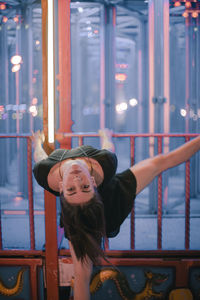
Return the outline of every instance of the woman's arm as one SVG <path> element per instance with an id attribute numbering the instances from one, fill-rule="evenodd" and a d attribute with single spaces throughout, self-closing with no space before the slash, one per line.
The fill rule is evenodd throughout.
<path id="1" fill-rule="evenodd" d="M 137 194 L 143 190 L 154 178 L 162 172 L 168 169 L 176 166 L 186 161 L 198 151 L 200 150 L 200 136 L 198 136 L 198 137 L 186 143 L 174 150 L 166 154 L 164 154 L 158 155 L 152 158 L 147 159 L 138 163 L 130 168 L 130 169 L 134 174 L 136 178 L 137 182 L 137 187 L 136 194 Z"/>
<path id="2" fill-rule="evenodd" d="M 39 130 L 38 131 L 32 134 L 32 138 L 34 151 L 33 156 L 34 156 L 34 160 L 36 163 L 42 160 L 43 159 L 47 158 L 48 156 L 44 150 L 42 146 L 42 143 L 43 145 L 45 139 L 44 134 L 44 133 Z"/>
<path id="3" fill-rule="evenodd" d="M 90 259 L 87 256 L 84 262 L 79 261 L 76 256 L 71 242 L 69 240 L 70 251 L 72 258 L 74 266 L 74 277 L 75 275 L 74 282 L 74 300 L 89 300 L 90 298 L 90 293 L 89 288 L 93 265 Z"/>

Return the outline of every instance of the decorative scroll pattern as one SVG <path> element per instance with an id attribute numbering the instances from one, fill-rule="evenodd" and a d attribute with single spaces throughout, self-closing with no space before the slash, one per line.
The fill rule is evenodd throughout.
<path id="1" fill-rule="evenodd" d="M 16 282 L 13 287 L 10 287 L 12 288 L 6 286 L 0 278 L 0 294 L 1 294 L 8 297 L 11 296 L 12 296 L 16 295 L 20 293 L 23 287 L 23 275 L 25 271 L 25 269 L 23 268 L 18 272 Z"/>

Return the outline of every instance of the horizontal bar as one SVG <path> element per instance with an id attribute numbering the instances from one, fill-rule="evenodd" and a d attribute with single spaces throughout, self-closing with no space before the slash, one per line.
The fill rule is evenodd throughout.
<path id="1" fill-rule="evenodd" d="M 196 260 L 190 259 L 181 259 L 174 260 L 176 259 L 171 260 L 167 260 L 160 258 L 130 258 L 132 259 L 126 258 L 119 259 L 115 258 L 109 258 L 109 260 L 113 265 L 124 266 L 139 266 L 139 267 L 143 266 L 156 267 L 160 266 L 165 267 L 176 267 L 176 269 L 183 265 L 183 266 L 194 267 L 192 266 L 199 267 L 200 265 L 200 259 Z M 109 265 L 109 263 L 102 260 L 102 265 Z"/>
<path id="2" fill-rule="evenodd" d="M 29 257 L 29 256 L 31 257 L 36 256 L 34 257 L 45 256 L 45 252 L 44 252 L 40 250 L 27 250 L 21 249 L 23 250 L 16 249 L 18 250 L 14 249 L 13 250 L 7 249 L 3 249 L 5 250 L 0 250 L 0 256 L 3 257 L 7 257 L 5 256 L 11 257 L 16 256 L 14 257 L 21 256 L 19 257 L 24 256 Z"/>
<path id="3" fill-rule="evenodd" d="M 38 266 L 42 266 L 42 259 L 40 258 L 31 258 L 33 259 L 27 258 L 0 258 L 0 265 L 21 265 Z"/>
<path id="4" fill-rule="evenodd" d="M 29 214 L 29 210 L 2 210 L 1 214 L 4 215 L 25 215 Z M 44 210 L 38 211 L 40 210 L 34 210 L 34 215 L 43 215 L 45 214 Z"/>
<path id="5" fill-rule="evenodd" d="M 0 134 L 0 138 L 29 138 L 33 135 L 17 134 L 19 135 L 13 134 Z"/>
<path id="6" fill-rule="evenodd" d="M 110 257 L 122 257 L 126 258 L 131 257 L 135 258 L 136 257 L 161 257 L 165 258 L 174 257 L 186 257 L 199 258 L 200 256 L 200 250 L 107 250 L 109 251 L 105 251 L 105 254 Z M 63 249 L 59 250 L 59 256 L 70 256 L 70 250 L 66 249 Z"/>
<path id="7" fill-rule="evenodd" d="M 141 257 L 145 258 L 153 257 L 166 259 L 171 258 L 189 258 L 191 257 L 192 259 L 200 257 L 200 250 L 133 250 L 135 251 L 127 250 L 108 250 L 110 251 L 105 251 L 105 253 L 108 257 L 123 258 L 136 258 Z M 3 257 L 20 257 L 24 256 L 28 259 L 29 256 L 31 258 L 36 257 L 45 257 L 45 252 L 40 250 L 33 250 L 35 251 L 27 250 L 6 250 L 6 249 L 0 251 L 0 256 Z M 59 250 L 59 256 L 61 257 L 66 256 L 70 256 L 70 250 L 68 249 L 63 249 Z"/>
<path id="8" fill-rule="evenodd" d="M 112 137 L 196 137 L 200 135 L 198 134 L 192 133 L 174 134 L 176 133 L 169 134 L 153 133 L 155 134 L 144 133 L 140 134 L 126 133 L 114 133 L 113 132 Z M 56 138 L 61 139 L 65 137 L 80 137 L 78 136 L 87 137 L 99 137 L 99 134 L 97 133 L 85 133 L 79 132 L 81 133 L 63 133 L 55 134 Z"/>
<path id="9" fill-rule="evenodd" d="M 14 210 L 16 211 L 12 210 L 6 210 L 2 211 L 2 214 L 7 215 L 24 215 L 28 214 L 28 209 L 27 211 L 23 210 Z"/>
<path id="10" fill-rule="evenodd" d="M 196 133 L 191 134 L 187 133 L 183 134 L 166 134 L 156 133 L 152 134 L 146 133 L 141 134 L 125 133 L 114 133 L 113 132 L 112 137 L 147 137 L 145 138 L 152 137 L 189 137 L 194 138 L 192 137 L 196 137 L 200 134 L 194 134 Z M 99 137 L 99 134 L 97 133 L 84 133 L 80 132 L 78 133 L 56 133 L 55 136 L 58 141 L 62 140 L 63 138 L 70 137 Z M 11 134 L 0 134 L 0 138 L 30 138 L 33 136 L 31 135 L 27 135 L 19 134 L 21 135 Z"/>

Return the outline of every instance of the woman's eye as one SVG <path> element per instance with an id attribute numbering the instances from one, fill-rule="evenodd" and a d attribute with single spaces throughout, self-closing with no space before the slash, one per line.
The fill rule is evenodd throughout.
<path id="1" fill-rule="evenodd" d="M 84 189 L 88 189 L 89 187 L 89 185 L 84 185 L 83 187 Z"/>
<path id="2" fill-rule="evenodd" d="M 73 187 L 69 187 L 71 188 L 67 188 L 68 193 L 69 192 L 73 191 Z"/>

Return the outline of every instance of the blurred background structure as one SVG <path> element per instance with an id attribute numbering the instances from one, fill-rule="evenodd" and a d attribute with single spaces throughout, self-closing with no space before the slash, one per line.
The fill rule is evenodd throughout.
<path id="1" fill-rule="evenodd" d="M 113 131 L 113 139 L 119 161 L 118 171 L 128 168 L 131 164 L 153 155 L 171 150 L 200 133 L 200 0 L 98 0 L 89 2 L 85 1 L 53 0 L 54 17 L 52 46 L 48 44 L 51 40 L 48 35 L 47 9 L 52 1 L 42 0 L 9 0 L 0 2 L 0 191 L 0 253 L 3 258 L 35 257 L 32 261 L 21 260 L 13 265 L 26 264 L 25 281 L 31 278 L 29 292 L 22 290 L 21 299 L 43 299 L 45 295 L 43 284 L 47 285 L 47 290 L 56 279 L 46 277 L 47 282 L 43 283 L 43 266 L 54 260 L 53 271 L 58 270 L 57 259 L 69 253 L 68 245 L 59 226 L 59 199 L 51 201 L 56 205 L 48 207 L 48 194 L 44 197 L 43 189 L 39 187 L 32 176 L 33 161 L 30 136 L 33 130 L 44 130 L 46 138 L 45 148 L 47 152 L 60 147 L 70 148 L 83 143 L 100 147 L 98 129 L 107 127 Z M 178 259 L 200 257 L 200 241 L 198 229 L 200 225 L 200 154 L 198 153 L 187 163 L 165 172 L 137 197 L 132 215 L 127 218 L 118 236 L 105 243 L 107 252 L 116 264 L 122 264 L 122 257 L 131 257 L 136 255 L 141 259 L 146 255 L 152 258 L 158 255 L 162 258 L 174 256 Z M 194 297 L 199 297 L 200 285 L 191 281 L 197 280 L 195 276 L 186 274 L 183 281 L 179 278 L 181 271 L 177 269 L 175 286 L 195 286 L 192 291 Z M 50 54 L 49 50 L 54 50 L 54 65 L 51 73 L 53 82 L 53 120 L 50 119 L 50 108 L 48 92 L 50 75 L 48 75 Z M 56 216 L 54 245 L 47 234 L 52 232 L 48 220 Z M 7 276 L 8 269 L 4 265 L 12 265 L 12 261 L 0 260 L 0 276 Z M 48 143 L 50 136 L 49 129 L 53 124 L 55 143 Z M 57 300 L 57 293 L 47 292 L 47 298 Z M 39 271 L 31 275 L 36 265 Z M 38 287 L 38 277 L 42 282 L 42 286 Z M 114 294 L 110 299 L 119 299 Z M 165 293 L 170 293 L 167 287 Z M 51 250 L 53 244 L 55 249 Z"/>

